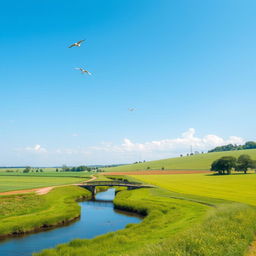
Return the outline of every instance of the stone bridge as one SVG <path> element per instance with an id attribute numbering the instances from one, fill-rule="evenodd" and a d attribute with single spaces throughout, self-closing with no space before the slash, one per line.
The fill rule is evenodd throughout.
<path id="1" fill-rule="evenodd" d="M 143 188 L 153 188 L 156 186 L 144 184 L 137 182 L 122 181 L 118 180 L 113 180 L 115 181 L 96 181 L 86 182 L 82 184 L 77 184 L 81 187 L 85 188 L 91 192 L 92 192 L 92 196 L 94 199 L 96 192 L 96 187 L 102 186 L 113 187 L 127 187 L 128 190 Z"/>

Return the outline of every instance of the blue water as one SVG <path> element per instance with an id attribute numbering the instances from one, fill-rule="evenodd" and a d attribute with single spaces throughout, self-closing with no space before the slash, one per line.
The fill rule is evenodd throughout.
<path id="1" fill-rule="evenodd" d="M 105 192 L 97 193 L 95 201 L 87 201 L 79 203 L 81 207 L 81 218 L 69 225 L 50 230 L 9 239 L 0 242 L 0 256 L 31 256 L 33 252 L 37 252 L 43 249 L 55 247 L 57 244 L 66 243 L 77 238 L 89 238 L 89 239 L 102 234 L 122 229 L 129 223 L 138 223 L 142 220 L 137 216 L 123 212 L 114 210 L 112 201 L 114 198 L 115 189 L 110 189 Z"/>

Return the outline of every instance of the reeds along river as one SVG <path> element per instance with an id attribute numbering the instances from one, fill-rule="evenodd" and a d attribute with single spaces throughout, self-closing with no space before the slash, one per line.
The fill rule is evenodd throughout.
<path id="1" fill-rule="evenodd" d="M 43 249 L 55 247 L 57 244 L 66 243 L 77 238 L 89 238 L 89 239 L 102 234 L 122 229 L 129 223 L 139 223 L 141 220 L 138 216 L 121 211 L 115 210 L 112 201 L 115 195 L 115 189 L 110 189 L 105 192 L 97 193 L 95 201 L 88 201 L 80 202 L 81 210 L 81 216 L 77 221 L 65 226 L 37 233 L 11 238 L 0 242 L 0 256 L 30 256 L 33 252 L 37 252 Z"/>

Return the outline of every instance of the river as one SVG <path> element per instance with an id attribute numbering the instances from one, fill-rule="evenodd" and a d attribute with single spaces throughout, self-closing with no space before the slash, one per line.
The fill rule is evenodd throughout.
<path id="1" fill-rule="evenodd" d="M 102 234 L 122 229 L 129 223 L 138 223 L 142 220 L 138 216 L 121 211 L 115 210 L 112 200 L 114 199 L 115 193 L 115 189 L 110 189 L 106 191 L 98 193 L 95 201 L 84 201 L 79 203 L 81 207 L 81 217 L 76 221 L 68 225 L 37 233 L 28 234 L 23 236 L 19 236 L 0 241 L 0 256 L 31 256 L 33 252 L 37 252 L 43 249 L 55 247 L 57 244 L 66 243 L 77 238 L 87 238 L 89 239 Z"/>

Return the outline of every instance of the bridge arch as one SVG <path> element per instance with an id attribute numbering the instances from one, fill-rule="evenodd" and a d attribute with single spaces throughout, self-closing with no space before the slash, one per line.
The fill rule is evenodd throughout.
<path id="1" fill-rule="evenodd" d="M 127 187 L 128 190 L 134 189 L 145 188 L 151 188 L 155 187 L 155 186 L 144 184 L 137 182 L 133 182 L 114 180 L 116 181 L 96 181 L 86 182 L 82 184 L 79 184 L 79 186 L 85 188 L 91 192 L 92 194 L 92 198 L 95 198 L 96 192 L 96 187 L 102 186 L 113 187 Z"/>

